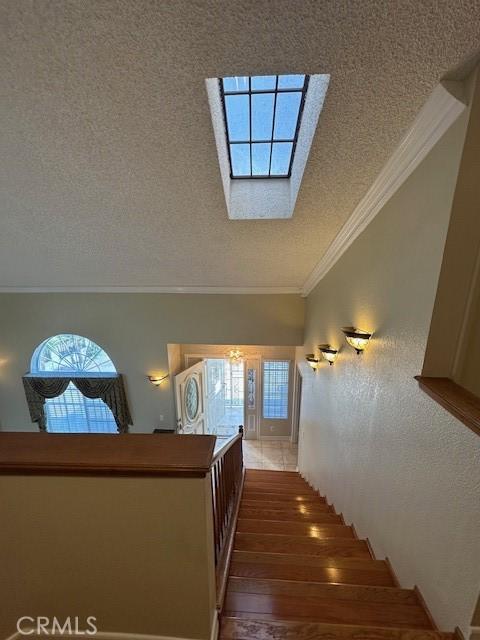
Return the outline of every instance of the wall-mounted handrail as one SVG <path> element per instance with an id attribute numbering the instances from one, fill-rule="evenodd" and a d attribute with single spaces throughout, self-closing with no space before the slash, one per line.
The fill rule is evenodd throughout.
<path id="1" fill-rule="evenodd" d="M 228 570 L 233 543 L 243 483 L 243 453 L 242 449 L 243 427 L 241 425 L 238 435 L 228 441 L 218 450 L 213 459 L 211 470 L 214 542 L 217 586 L 217 607 L 221 608 L 225 593 Z"/>

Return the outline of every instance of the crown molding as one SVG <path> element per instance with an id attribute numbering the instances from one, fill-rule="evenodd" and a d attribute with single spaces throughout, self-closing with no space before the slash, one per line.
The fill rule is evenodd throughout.
<path id="1" fill-rule="evenodd" d="M 380 211 L 386 203 L 405 181 L 447 130 L 466 108 L 465 88 L 462 82 L 444 81 L 436 87 L 414 121 L 412 125 L 374 182 L 315 267 L 304 284 L 302 290 L 302 296 L 307 296 L 322 279 Z"/>
<path id="2" fill-rule="evenodd" d="M 85 287 L 0 287 L 0 293 L 139 293 L 172 294 L 237 294 L 249 295 L 256 294 L 290 294 L 301 295 L 301 288 L 297 287 L 227 287 L 197 286 L 173 287 L 175 286 L 143 287 L 131 287 L 117 286 L 103 287 L 99 286 Z"/>

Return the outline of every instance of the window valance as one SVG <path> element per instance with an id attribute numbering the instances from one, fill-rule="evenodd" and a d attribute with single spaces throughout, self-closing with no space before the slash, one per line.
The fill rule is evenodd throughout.
<path id="1" fill-rule="evenodd" d="M 119 433 L 128 433 L 128 427 L 132 422 L 128 405 L 122 376 L 118 374 L 106 377 L 104 376 L 78 377 L 74 375 L 57 377 L 53 376 L 27 375 L 22 378 L 30 414 L 32 421 L 38 423 L 40 431 L 46 431 L 46 418 L 44 408 L 46 399 L 54 398 L 64 393 L 71 381 L 85 397 L 92 399 L 99 398 L 111 409 Z"/>

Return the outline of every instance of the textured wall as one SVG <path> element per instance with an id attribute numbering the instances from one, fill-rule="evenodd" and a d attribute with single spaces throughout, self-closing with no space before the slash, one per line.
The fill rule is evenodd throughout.
<path id="1" fill-rule="evenodd" d="M 420 391 L 413 377 L 421 371 L 467 119 L 464 113 L 311 294 L 307 302 L 305 352 L 311 352 L 318 343 L 325 342 L 343 346 L 334 367 L 322 366 L 316 375 L 303 364 L 304 375 L 299 462 L 301 471 L 356 527 L 360 535 L 369 537 L 378 557 L 389 556 L 403 586 L 418 584 L 439 626 L 447 630 L 459 624 L 466 633 L 479 588 L 480 528 L 480 438 Z M 367 351 L 360 357 L 346 344 L 339 327 L 351 324 L 377 332 Z"/>
<path id="2" fill-rule="evenodd" d="M 22 430 L 35 429 L 30 420 L 20 377 L 29 370 L 31 357 L 35 347 L 48 337 L 60 333 L 74 333 L 91 338 L 107 351 L 118 369 L 125 377 L 134 425 L 132 432 L 151 432 L 155 427 L 174 425 L 173 385 L 170 379 L 159 388 L 154 387 L 145 379 L 148 373 L 164 373 L 168 372 L 167 343 L 195 342 L 228 344 L 299 345 L 303 339 L 304 301 L 297 295 L 240 295 L 74 294 L 0 294 L 0 430 Z M 165 417 L 160 424 L 160 414 Z"/>
<path id="3" fill-rule="evenodd" d="M 480 230 L 479 217 L 480 183 L 478 178 L 480 174 L 480 77 L 478 67 L 465 84 L 470 112 L 470 116 L 458 174 L 432 318 L 422 374 L 428 376 L 450 377 L 463 386 L 476 388 L 479 393 L 478 379 L 480 375 L 479 361 L 478 328 L 479 311 L 474 308 L 480 301 Z"/>

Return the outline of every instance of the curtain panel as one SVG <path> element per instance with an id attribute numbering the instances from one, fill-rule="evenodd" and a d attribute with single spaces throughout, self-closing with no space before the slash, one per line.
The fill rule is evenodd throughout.
<path id="1" fill-rule="evenodd" d="M 38 424 L 41 431 L 46 431 L 46 418 L 44 408 L 46 399 L 54 398 L 64 393 L 71 381 L 85 397 L 91 399 L 100 398 L 111 410 L 117 425 L 118 433 L 128 433 L 128 427 L 132 422 L 125 391 L 123 378 L 120 374 L 112 377 L 51 377 L 47 377 L 27 375 L 22 378 L 31 419 Z"/>

